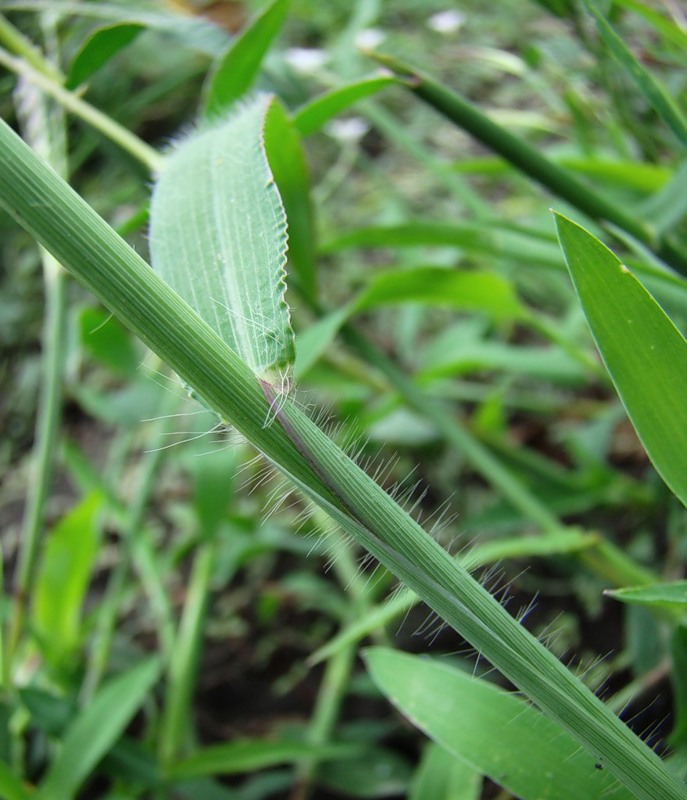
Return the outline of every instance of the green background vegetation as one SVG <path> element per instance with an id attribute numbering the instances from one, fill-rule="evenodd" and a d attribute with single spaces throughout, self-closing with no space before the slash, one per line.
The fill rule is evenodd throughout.
<path id="1" fill-rule="evenodd" d="M 437 30 L 444 4 L 401 2 L 277 2 L 222 5 L 231 31 L 212 24 L 190 5 L 1 2 L 0 49 L 2 116 L 53 169 L 50 173 L 3 126 L 0 143 L 0 249 L 2 550 L 5 567 L 0 706 L 0 795 L 10 798 L 260 798 L 264 797 L 563 798 L 682 798 L 687 738 L 685 543 L 687 344 L 681 334 L 687 307 L 684 173 L 687 26 L 678 9 L 638 2 L 461 4 L 452 30 Z M 279 296 L 278 273 L 250 240 L 256 235 L 278 262 L 282 231 L 261 219 L 271 184 L 260 171 L 268 161 L 287 212 L 289 235 L 287 294 L 296 346 L 291 401 L 273 398 L 285 386 L 274 372 L 266 389 L 249 370 L 254 358 L 211 322 L 226 306 L 213 297 L 199 307 L 188 293 L 214 264 L 216 241 L 202 222 L 232 188 L 205 180 L 196 160 L 175 173 L 175 155 L 210 125 L 226 133 L 226 157 L 245 149 L 237 190 L 252 194 L 229 219 L 231 263 L 267 273 L 268 295 Z M 271 94 L 266 127 L 234 126 L 258 91 Z M 255 334 L 258 351 L 277 340 L 284 318 L 261 311 Z M 134 248 L 130 250 L 64 188 L 60 175 Z M 204 324 L 144 266 L 152 243 L 153 265 L 212 328 Z M 257 307 L 249 292 L 225 311 L 239 326 Z M 424 527 L 440 547 L 347 459 L 339 446 Z M 48 249 L 40 251 L 12 216 Z"/>

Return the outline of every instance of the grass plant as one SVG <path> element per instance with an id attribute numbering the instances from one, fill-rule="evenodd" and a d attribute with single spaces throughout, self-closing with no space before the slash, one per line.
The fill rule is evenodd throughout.
<path id="1" fill-rule="evenodd" d="M 8 213 L 6 259 L 23 246 L 21 226 L 42 249 L 47 310 L 33 477 L 19 546 L 4 557 L 15 569 L 5 594 L 0 794 L 12 800 L 90 797 L 228 798 L 344 796 L 487 797 L 487 777 L 507 798 L 685 798 L 684 563 L 684 337 L 687 205 L 678 192 L 683 158 L 685 80 L 677 67 L 681 22 L 633 0 L 605 9 L 591 2 L 511 8 L 533 39 L 516 58 L 507 52 L 510 28 L 496 13 L 449 17 L 455 27 L 493 24 L 503 47 L 471 51 L 464 93 L 512 105 L 514 125 L 456 90 L 451 66 L 461 46 L 438 16 L 422 34 L 411 3 L 333 5 L 330 10 L 273 0 L 231 34 L 200 16 L 187 26 L 175 10 L 127 5 L 1 3 L 0 64 L 18 81 L 0 128 L 0 204 Z M 571 642 L 548 641 L 551 584 L 563 585 L 570 602 L 557 626 L 578 632 L 603 604 L 626 626 L 618 657 L 586 651 L 598 664 L 585 673 L 563 663 L 583 661 Z M 653 740 L 616 715 L 619 699 L 651 688 L 655 676 L 672 682 L 672 734 Z M 269 677 L 267 733 L 236 727 L 244 692 L 260 707 L 247 675 L 290 643 L 299 649 L 288 673 Z M 423 648 L 436 655 L 465 644 L 473 655 L 429 660 L 401 651 L 391 622 L 422 602 L 428 609 Z M 233 710 L 202 702 L 214 653 L 241 673 Z M 533 615 L 513 615 L 476 569 L 499 562 L 527 607 L 542 593 Z M 108 445 L 105 460 L 67 434 L 70 403 Z M 349 717 L 348 704 L 359 692 L 390 702 L 420 731 L 413 737 L 389 710 Z M 279 723 L 280 684 L 286 697 L 300 684 L 313 689 L 296 725 Z M 328 40 L 312 73 L 283 42 L 307 40 L 307 31 Z M 48 502 L 56 471 L 70 477 L 74 499 L 55 521 Z M 130 87 L 150 63 L 149 107 L 130 99 Z M 310 406 L 330 402 L 341 426 L 318 425 Z M 374 25 L 388 26 L 388 42 L 360 53 L 352 44 L 380 36 Z M 142 135 L 157 113 L 170 125 L 152 145 Z M 408 66 L 434 36 L 437 65 Z M 180 86 L 198 102 L 193 126 L 179 108 Z M 639 63 L 634 38 L 651 43 L 656 70 Z M 95 169 L 113 180 L 102 194 L 89 181 Z M 458 523 L 431 524 L 452 506 L 462 512 Z M 623 465 L 618 431 L 630 438 L 630 468 Z M 353 137 L 336 123 L 360 110 Z M 135 237 L 147 221 L 147 238 L 131 245 L 115 229 Z M 159 44 L 172 38 L 181 46 L 163 57 Z M 561 71 L 558 58 L 572 60 L 579 74 Z M 391 747 L 394 735 L 406 739 L 405 754 Z M 512 76 L 491 85 L 495 67 Z M 533 579 L 514 570 L 533 563 Z M 618 695 L 606 702 L 602 682 Z M 255 489 L 241 488 L 242 470 Z"/>

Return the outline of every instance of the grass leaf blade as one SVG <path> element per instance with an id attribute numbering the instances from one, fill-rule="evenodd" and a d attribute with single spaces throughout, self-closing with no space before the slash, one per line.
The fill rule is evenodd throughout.
<path id="1" fill-rule="evenodd" d="M 687 407 L 684 402 L 687 392 L 687 342 L 652 296 L 612 252 L 586 230 L 557 213 L 556 222 L 561 244 L 571 276 L 597 345 L 630 419 L 652 462 L 665 482 L 682 502 L 687 505 Z"/>

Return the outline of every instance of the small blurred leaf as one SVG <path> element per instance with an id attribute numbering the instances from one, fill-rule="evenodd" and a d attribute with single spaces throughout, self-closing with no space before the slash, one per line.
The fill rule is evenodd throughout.
<path id="1" fill-rule="evenodd" d="M 198 132 L 182 143 L 169 156 L 152 196 L 150 242 L 153 267 L 194 309 L 248 365 L 257 376 L 268 377 L 270 370 L 287 368 L 294 359 L 293 335 L 285 292 L 287 233 L 285 212 L 263 148 L 263 125 L 273 98 L 263 94 L 244 105 L 221 126 Z"/>
<path id="2" fill-rule="evenodd" d="M 414 777 L 412 790 L 409 796 L 409 800 L 478 800 L 482 792 L 482 782 L 481 775 L 464 762 L 458 759 L 431 741 L 425 748 L 421 762 Z"/>
<path id="3" fill-rule="evenodd" d="M 585 5 L 595 19 L 598 32 L 606 45 L 616 60 L 637 85 L 647 101 L 662 120 L 673 132 L 683 145 L 687 147 L 687 120 L 681 110 L 665 88 L 635 57 L 629 48 L 596 6 L 591 0 L 585 0 Z"/>
<path id="4" fill-rule="evenodd" d="M 46 656 L 56 663 L 68 656 L 79 643 L 81 636 L 81 607 L 90 581 L 93 564 L 97 551 L 99 536 L 97 516 L 102 504 L 102 497 L 96 493 L 86 497 L 61 520 L 48 536 L 38 570 L 33 605 L 33 623 L 37 636 Z"/>
<path id="5" fill-rule="evenodd" d="M 88 36 L 72 62 L 65 84 L 68 89 L 74 89 L 84 82 L 93 74 L 102 67 L 115 55 L 134 40 L 144 29 L 143 24 L 125 23 L 115 23 L 98 29 Z"/>
<path id="6" fill-rule="evenodd" d="M 273 40 L 280 31 L 286 15 L 289 0 L 274 0 L 245 27 L 231 43 L 228 49 L 217 61 L 208 78 L 204 91 L 205 96 L 203 112 L 204 117 L 218 117 L 228 110 L 234 103 L 248 91 L 256 77 L 263 59 Z"/>
<path id="7" fill-rule="evenodd" d="M 555 214 L 559 237 L 571 276 L 598 348 L 630 419 L 651 460 L 664 481 L 683 503 L 687 505 L 687 406 L 684 401 L 687 396 L 687 342 L 655 300 L 615 255 L 592 235 L 565 217 Z"/>
<path id="8" fill-rule="evenodd" d="M 194 489 L 194 508 L 200 523 L 203 537 L 209 539 L 214 538 L 222 521 L 227 515 L 233 487 L 238 456 L 235 447 L 211 453 L 204 453 L 202 458 L 198 458 L 195 452 L 192 458 L 192 466 Z"/>
<path id="9" fill-rule="evenodd" d="M 97 764 L 116 742 L 157 681 L 160 673 L 160 665 L 157 659 L 148 659 L 126 672 L 108 680 L 65 732 L 60 751 L 51 764 L 38 792 L 34 796 L 38 800 L 71 800 Z"/>
<path id="10" fill-rule="evenodd" d="M 378 75 L 347 84 L 321 95 L 295 111 L 292 119 L 301 136 L 306 137 L 320 130 L 328 121 L 360 100 L 370 96 L 389 86 L 394 85 L 400 82 L 395 76 L 385 75 Z"/>
<path id="11" fill-rule="evenodd" d="M 22 781 L 15 775 L 9 765 L 0 760 L 0 796 L 5 800 L 27 800 L 34 795 L 30 794 L 28 790 L 24 788 Z"/>
<path id="12" fill-rule="evenodd" d="M 412 722 L 445 749 L 523 800 L 541 800 L 546 797 L 561 800 L 628 800 L 632 797 L 609 772 L 595 767 L 593 757 L 581 748 L 573 737 L 518 696 L 442 663 L 383 648 L 372 648 L 365 651 L 365 660 L 374 681 L 395 706 L 401 710 Z"/>
<path id="13" fill-rule="evenodd" d="M 177 780 L 216 774 L 225 775 L 251 772 L 283 764 L 291 764 L 305 759 L 314 758 L 321 760 L 342 758 L 347 760 L 357 758 L 361 755 L 361 748 L 356 745 L 343 744 L 339 745 L 317 746 L 297 741 L 271 741 L 263 739 L 241 740 L 219 745 L 203 748 L 187 758 L 169 766 L 167 774 L 170 779 Z"/>
<path id="14" fill-rule="evenodd" d="M 316 282 L 316 233 L 313 209 L 311 204 L 309 171 L 298 133 L 279 102 L 275 101 L 270 106 L 265 120 L 264 135 L 265 151 L 286 212 L 289 234 L 288 262 L 299 281 L 302 293 L 313 300 L 317 297 Z"/>
<path id="15" fill-rule="evenodd" d="M 510 282 L 494 274 L 478 272 L 461 272 L 447 269 L 427 267 L 402 271 L 396 270 L 383 273 L 375 277 L 354 303 L 355 311 L 361 311 L 392 304 L 405 303 L 419 303 L 444 306 L 465 310 L 480 311 L 497 320 L 516 320 L 525 317 L 525 311 L 519 302 Z"/>
<path id="16" fill-rule="evenodd" d="M 321 765 L 318 770 L 318 779 L 327 786 L 348 797 L 371 798 L 405 795 L 412 776 L 412 771 L 407 761 L 390 749 L 372 745 L 368 745 L 356 758 L 350 761 L 329 762 Z"/>
<path id="17" fill-rule="evenodd" d="M 122 325 L 109 312 L 101 308 L 83 307 L 78 314 L 78 323 L 81 346 L 88 351 L 91 356 L 101 364 L 119 375 L 126 377 L 133 377 L 138 373 L 139 360 L 130 335 Z"/>
<path id="18" fill-rule="evenodd" d="M 74 714 L 75 708 L 72 702 L 65 697 L 57 696 L 39 688 L 30 686 L 21 689 L 19 694 L 22 703 L 28 711 L 31 717 L 32 724 L 52 736 L 59 736 L 62 732 Z"/>
<path id="19" fill-rule="evenodd" d="M 677 625 L 674 630 L 671 641 L 671 652 L 673 667 L 671 674 L 672 687 L 673 689 L 675 722 L 670 737 L 670 745 L 677 750 L 682 749 L 687 739 L 687 629 L 682 625 Z"/>
<path id="20" fill-rule="evenodd" d="M 683 49 L 687 48 L 687 33 L 679 24 L 678 19 L 674 20 L 666 17 L 659 11 L 653 8 L 640 0 L 616 0 L 617 5 L 622 6 L 635 13 L 648 21 L 663 38 Z"/>
<path id="21" fill-rule="evenodd" d="M 669 607 L 687 607 L 687 579 L 673 582 L 609 590 L 605 590 L 604 594 L 614 599 L 625 603 L 646 606 Z"/>

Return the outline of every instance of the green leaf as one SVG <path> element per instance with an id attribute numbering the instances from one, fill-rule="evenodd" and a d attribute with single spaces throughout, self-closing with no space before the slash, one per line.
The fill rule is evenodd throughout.
<path id="1" fill-rule="evenodd" d="M 317 321 L 298 338 L 298 355 L 294 369 L 295 378 L 301 378 L 323 354 L 347 320 L 356 313 L 394 304 L 419 303 L 437 306 L 446 306 L 457 309 L 483 312 L 496 321 L 527 319 L 527 312 L 519 302 L 511 283 L 496 275 L 479 272 L 460 272 L 442 268 L 425 267 L 403 271 L 394 270 L 378 274 L 359 295 L 347 305 Z"/>
<path id="2" fill-rule="evenodd" d="M 33 621 L 34 629 L 46 656 L 56 663 L 67 657 L 79 643 L 81 636 L 81 608 L 90 579 L 99 539 L 97 515 L 102 504 L 102 497 L 96 493 L 86 497 L 61 520 L 48 536 L 37 575 L 33 606 Z"/>
<path id="3" fill-rule="evenodd" d="M 0 796 L 6 800 L 27 800 L 32 796 L 24 786 L 22 782 L 5 762 L 0 761 Z"/>
<path id="4" fill-rule="evenodd" d="M 415 776 L 409 800 L 426 800 L 430 798 L 434 800 L 479 800 L 482 793 L 482 784 L 481 775 L 475 771 L 463 761 L 459 760 L 442 748 L 431 741 L 425 749 L 420 765 Z"/>
<path id="5" fill-rule="evenodd" d="M 585 5 L 594 18 L 599 34 L 615 59 L 637 85 L 647 101 L 666 125 L 670 128 L 681 143 L 687 147 L 687 119 L 666 89 L 635 57 L 623 40 L 609 23 L 593 2 L 585 1 Z"/>
<path id="6" fill-rule="evenodd" d="M 373 745 L 369 745 L 352 761 L 330 761 L 319 766 L 317 779 L 340 795 L 368 800 L 374 798 L 405 796 L 412 774 L 411 769 L 407 761 L 396 752 L 388 748 Z"/>
<path id="7" fill-rule="evenodd" d="M 288 264 L 299 280 L 301 292 L 313 301 L 317 296 L 316 281 L 316 234 L 314 216 L 311 200 L 309 171 L 298 132 L 278 101 L 271 104 L 265 120 L 264 139 L 268 161 L 283 201 L 288 223 L 289 237 Z"/>
<path id="8" fill-rule="evenodd" d="M 624 603 L 647 606 L 668 607 L 687 607 L 687 579 L 671 582 L 633 587 L 626 587 L 619 589 L 604 591 L 604 594 Z"/>
<path id="9" fill-rule="evenodd" d="M 263 59 L 273 40 L 281 29 L 288 7 L 288 0 L 273 0 L 260 14 L 256 16 L 232 42 L 227 50 L 218 60 L 208 78 L 204 92 L 205 97 L 203 115 L 207 117 L 215 117 L 220 116 L 248 91 L 256 77 Z"/>
<path id="10" fill-rule="evenodd" d="M 343 744 L 339 745 L 317 746 L 305 742 L 291 741 L 271 741 L 263 739 L 241 740 L 219 745 L 203 748 L 191 756 L 168 767 L 167 776 L 173 780 L 177 780 L 210 775 L 225 775 L 251 772 L 279 765 L 296 763 L 305 759 L 314 758 L 319 760 L 334 759 L 351 759 L 361 756 L 361 748 L 356 745 Z"/>
<path id="11" fill-rule="evenodd" d="M 72 62 L 65 84 L 68 89 L 74 89 L 83 83 L 93 74 L 102 67 L 115 55 L 134 40 L 144 29 L 144 25 L 131 23 L 115 23 L 98 29 L 88 36 Z"/>
<path id="12" fill-rule="evenodd" d="M 522 319 L 527 314 L 519 302 L 510 282 L 496 275 L 484 272 L 465 272 L 439 268 L 426 267 L 401 271 L 396 270 L 383 273 L 374 278 L 354 303 L 355 312 L 392 304 L 405 303 L 419 303 L 444 306 L 465 310 L 482 311 L 497 320 Z"/>
<path id="13" fill-rule="evenodd" d="M 483 227 L 473 223 L 463 225 L 425 222 L 411 222 L 398 225 L 365 227 L 345 233 L 333 240 L 324 243 L 319 250 L 324 253 L 355 247 L 405 247 L 428 246 L 432 247 L 451 246 L 470 252 L 492 255 L 505 259 L 556 268 L 559 264 L 559 257 L 552 242 L 541 239 L 537 232 L 522 230 L 510 230 L 506 227 L 495 224 Z"/>
<path id="14" fill-rule="evenodd" d="M 300 134 L 304 137 L 311 135 L 321 129 L 328 121 L 360 100 L 370 96 L 389 86 L 401 83 L 395 76 L 385 75 L 378 75 L 348 84 L 323 94 L 296 110 L 293 115 L 293 121 Z"/>
<path id="15" fill-rule="evenodd" d="M 687 406 L 684 401 L 687 396 L 687 342 L 654 299 L 611 251 L 584 229 L 563 216 L 555 214 L 559 237 L 571 276 L 600 353 L 631 421 L 651 460 L 664 481 L 683 503 L 687 505 Z"/>
<path id="16" fill-rule="evenodd" d="M 60 751 L 50 766 L 47 774 L 36 796 L 38 800 L 70 800 L 106 753 L 112 748 L 157 681 L 160 673 L 160 665 L 157 659 L 148 659 L 135 667 L 107 682 L 69 727 L 65 733 Z"/>
<path id="17" fill-rule="evenodd" d="M 518 696 L 445 664 L 383 648 L 373 648 L 365 651 L 364 657 L 373 680 L 396 707 L 431 738 L 449 752 L 523 800 L 596 800 L 630 800 L 632 795 L 621 788 L 614 777 L 589 753 L 581 750 L 573 737 Z"/>
<path id="18" fill-rule="evenodd" d="M 267 377 L 272 369 L 284 370 L 292 363 L 294 355 L 293 334 L 285 298 L 286 218 L 280 196 L 269 167 L 262 141 L 263 124 L 272 101 L 271 96 L 261 95 L 245 105 L 221 126 L 198 132 L 179 145 L 168 158 L 165 168 L 154 189 L 151 206 L 150 246 L 153 267 L 194 309 L 258 376 Z"/>

